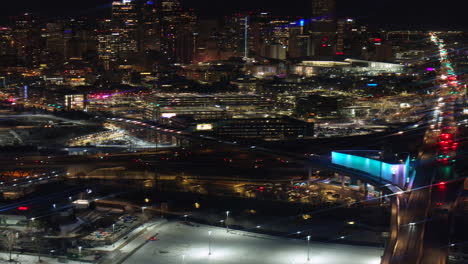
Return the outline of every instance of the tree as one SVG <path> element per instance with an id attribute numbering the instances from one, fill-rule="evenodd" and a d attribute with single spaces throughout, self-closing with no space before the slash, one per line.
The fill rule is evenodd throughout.
<path id="1" fill-rule="evenodd" d="M 9 253 L 9 261 L 12 262 L 12 251 L 15 246 L 16 246 L 18 239 L 19 234 L 20 233 L 11 231 L 6 234 L 6 238 L 5 241 L 6 247 Z"/>

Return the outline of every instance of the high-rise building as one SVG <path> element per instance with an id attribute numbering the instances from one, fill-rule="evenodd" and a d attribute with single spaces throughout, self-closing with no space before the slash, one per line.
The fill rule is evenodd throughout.
<path id="1" fill-rule="evenodd" d="M 144 51 L 145 50 L 154 50 L 159 51 L 161 48 L 161 33 L 160 35 L 161 28 L 160 17 L 162 6 L 159 4 L 162 2 L 151 1 L 147 1 L 142 5 L 141 16 L 141 36 L 142 36 L 140 49 Z"/>
<path id="2" fill-rule="evenodd" d="M 313 0 L 312 3 L 312 15 L 313 19 L 321 21 L 326 20 L 334 19 L 335 18 L 336 10 L 336 0 Z"/>
<path id="3" fill-rule="evenodd" d="M 13 33 L 11 28 L 7 27 L 1 27 L 0 30 L 0 56 L 10 56 L 14 55 L 15 51 L 15 47 L 13 37 Z"/>
<path id="4" fill-rule="evenodd" d="M 191 63 L 192 61 L 194 52 L 196 48 L 196 34 L 195 30 L 197 18 L 193 10 L 185 10 L 181 9 L 180 4 L 178 0 L 164 0 L 161 4 L 160 20 L 161 52 L 167 57 L 170 62 L 187 63 Z"/>
<path id="5" fill-rule="evenodd" d="M 98 45 L 98 54 L 100 62 L 103 64 L 105 69 L 108 70 L 112 68 L 118 61 L 121 42 L 121 36 L 119 30 L 114 30 L 110 19 L 106 19 L 98 22 L 98 31 L 97 29 L 96 34 Z"/>
<path id="6" fill-rule="evenodd" d="M 314 48 L 314 55 L 321 56 L 329 56 L 334 55 L 335 51 L 336 19 L 336 0 L 313 0 L 312 5 L 312 21 L 310 30 L 311 30 Z"/>
<path id="7" fill-rule="evenodd" d="M 138 32 L 139 25 L 138 12 L 136 3 L 132 0 L 124 0 L 120 1 L 114 1 L 112 4 L 112 23 L 114 26 L 113 30 L 120 34 L 120 40 L 119 57 L 124 58 L 128 58 L 135 54 L 134 53 L 138 52 L 139 42 L 139 30 Z"/>
<path id="8" fill-rule="evenodd" d="M 311 36 L 307 34 L 304 34 L 302 26 L 300 27 L 294 26 L 290 26 L 289 29 L 289 36 L 288 57 L 292 59 L 297 58 L 302 58 L 312 56 L 314 53 L 314 48 Z"/>
<path id="9" fill-rule="evenodd" d="M 30 13 L 26 13 L 16 18 L 14 27 L 13 36 L 18 57 L 24 60 L 25 66 L 32 67 L 38 66 L 40 62 L 41 45 L 40 36 L 40 29 L 34 16 Z"/>
<path id="10" fill-rule="evenodd" d="M 49 54 L 52 54 L 56 56 L 60 56 L 63 60 L 65 53 L 65 42 L 64 35 L 69 31 L 65 32 L 64 33 L 64 28 L 62 24 L 60 23 L 47 23 L 45 27 L 45 34 L 42 35 L 45 36 L 46 44 L 46 48 Z"/>
<path id="11" fill-rule="evenodd" d="M 89 54 L 93 54 L 97 49 L 97 44 L 96 40 L 95 29 L 86 18 L 69 19 L 64 26 L 64 37 L 65 41 L 66 51 L 65 55 L 67 59 L 74 58 L 84 58 Z"/>

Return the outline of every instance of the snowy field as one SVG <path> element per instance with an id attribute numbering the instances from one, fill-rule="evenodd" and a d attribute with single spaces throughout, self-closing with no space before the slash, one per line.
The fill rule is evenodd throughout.
<path id="1" fill-rule="evenodd" d="M 287 239 L 238 231 L 227 233 L 226 229 L 202 225 L 198 227 L 175 223 L 169 223 L 157 229 L 157 240 L 148 242 L 124 262 L 124 264 L 144 264 L 148 263 L 173 264 L 205 264 L 209 263 L 218 264 L 258 264 L 262 263 L 275 264 L 304 264 L 308 263 L 319 264 L 379 264 L 383 249 L 368 247 L 344 245 L 338 244 L 310 242 L 310 260 L 307 261 L 308 248 L 306 240 Z M 209 241 L 211 241 L 211 255 L 209 255 Z M 148 234 L 149 238 L 155 234 Z"/>

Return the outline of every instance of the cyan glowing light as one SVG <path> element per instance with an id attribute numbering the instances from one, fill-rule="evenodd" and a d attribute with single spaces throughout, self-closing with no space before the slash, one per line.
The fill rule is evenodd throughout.
<path id="1" fill-rule="evenodd" d="M 336 152 L 332 152 L 332 163 L 345 167 L 365 172 L 373 176 L 379 180 L 384 180 L 403 187 L 409 171 L 409 157 L 404 164 L 392 164 L 386 163 L 381 161 L 349 154 Z"/>
<path id="2" fill-rule="evenodd" d="M 366 85 L 370 87 L 375 87 L 379 85 L 374 83 L 370 83 Z"/>

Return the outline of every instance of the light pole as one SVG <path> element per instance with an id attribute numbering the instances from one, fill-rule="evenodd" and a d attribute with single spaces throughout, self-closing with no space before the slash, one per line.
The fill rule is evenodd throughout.
<path id="1" fill-rule="evenodd" d="M 185 255 L 182 255 L 182 264 L 186 263 L 185 262 Z"/>
<path id="2" fill-rule="evenodd" d="M 208 242 L 209 250 L 209 254 L 207 255 L 211 255 L 211 237 L 212 231 L 208 231 L 209 238 Z"/>
<path id="3" fill-rule="evenodd" d="M 226 211 L 226 218 L 225 222 L 226 228 L 226 232 L 229 232 L 229 228 L 228 223 L 229 215 L 230 211 Z"/>
<path id="4" fill-rule="evenodd" d="M 188 215 L 186 213 L 184 216 L 184 222 L 187 222 L 187 219 Z"/>
<path id="5" fill-rule="evenodd" d="M 42 262 L 40 253 L 38 247 L 38 243 L 34 243 L 35 239 L 35 237 L 32 237 L 32 241 L 36 246 L 38 257 L 38 262 L 40 263 Z"/>
<path id="6" fill-rule="evenodd" d="M 112 242 L 113 246 L 115 246 L 114 242 L 115 244 L 114 238 L 115 240 L 115 234 L 114 236 L 115 230 L 115 224 L 116 223 L 112 224 Z"/>
<path id="7" fill-rule="evenodd" d="M 81 264 L 81 256 L 82 250 L 82 246 L 79 246 L 78 249 L 79 261 Z"/>
<path id="8" fill-rule="evenodd" d="M 144 214 L 145 209 L 148 207 L 144 206 L 142 208 L 141 206 L 142 214 Z"/>
<path id="9" fill-rule="evenodd" d="M 307 238 L 307 261 L 310 261 L 310 235 L 308 235 Z"/>

